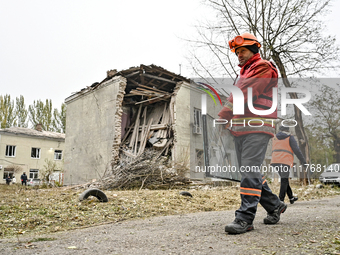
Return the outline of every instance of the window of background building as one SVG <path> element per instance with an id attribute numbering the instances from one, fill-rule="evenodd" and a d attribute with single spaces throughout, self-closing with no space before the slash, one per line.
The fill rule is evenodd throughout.
<path id="1" fill-rule="evenodd" d="M 32 148 L 31 153 L 31 158 L 38 158 L 39 160 L 40 156 L 40 148 Z"/>
<path id="2" fill-rule="evenodd" d="M 14 169 L 12 168 L 4 168 L 4 172 L 3 179 L 6 179 L 8 175 L 12 180 L 14 173 Z"/>
<path id="3" fill-rule="evenodd" d="M 202 117 L 201 110 L 199 109 L 194 108 L 194 121 L 193 128 L 194 128 L 193 132 L 196 134 L 201 134 L 202 132 L 202 123 L 201 119 Z"/>
<path id="4" fill-rule="evenodd" d="M 196 170 L 196 166 L 199 166 L 201 170 L 202 168 L 203 170 L 204 164 L 204 155 L 203 150 L 197 149 L 194 151 L 196 152 L 195 155 L 195 172 L 197 172 Z"/>
<path id="5" fill-rule="evenodd" d="M 54 157 L 55 160 L 62 160 L 62 150 L 55 150 Z"/>
<path id="6" fill-rule="evenodd" d="M 6 145 L 6 154 L 4 154 L 8 157 L 15 157 L 16 147 L 17 146 L 10 145 Z"/>
<path id="7" fill-rule="evenodd" d="M 38 177 L 39 170 L 37 169 L 30 169 L 29 174 L 29 178 L 32 179 L 37 179 Z"/>

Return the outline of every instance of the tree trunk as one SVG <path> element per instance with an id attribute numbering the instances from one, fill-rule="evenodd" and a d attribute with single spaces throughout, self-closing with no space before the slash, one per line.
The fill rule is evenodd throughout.
<path id="1" fill-rule="evenodd" d="M 334 146 L 335 154 L 333 156 L 334 163 L 340 163 L 340 137 L 336 137 L 333 141 L 334 141 Z"/>
<path id="2" fill-rule="evenodd" d="M 298 140 L 299 146 L 306 160 L 307 164 L 311 163 L 310 162 L 310 155 L 308 139 L 305 131 L 302 117 L 301 110 L 294 105 L 295 120 L 297 121 L 297 125 L 295 126 L 295 130 Z M 285 87 L 291 87 L 291 85 L 287 77 L 286 71 L 284 66 L 280 58 L 278 53 L 274 52 L 272 56 L 272 58 L 277 66 L 279 70 L 284 83 Z M 307 183 L 307 171 L 306 173 L 304 166 L 302 169 L 302 173 L 300 173 L 300 180 L 305 186 Z M 289 93 L 291 98 L 293 99 L 297 99 L 298 98 L 296 93 Z"/>

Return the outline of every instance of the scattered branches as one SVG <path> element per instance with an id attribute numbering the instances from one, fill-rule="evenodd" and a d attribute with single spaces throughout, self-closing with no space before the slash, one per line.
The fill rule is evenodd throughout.
<path id="1" fill-rule="evenodd" d="M 107 172 L 100 182 L 94 183 L 90 186 L 99 187 L 102 189 L 117 189 L 144 188 L 171 187 L 178 184 L 183 184 L 190 183 L 188 178 L 185 177 L 186 168 L 173 168 L 167 166 L 167 157 L 162 157 L 158 158 L 159 152 L 155 150 L 146 150 L 144 153 L 131 162 L 122 160 L 119 165 L 113 167 L 112 172 Z"/>

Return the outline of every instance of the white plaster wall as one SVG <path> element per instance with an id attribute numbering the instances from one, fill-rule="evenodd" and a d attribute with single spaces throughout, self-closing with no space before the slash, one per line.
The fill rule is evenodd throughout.
<path id="1" fill-rule="evenodd" d="M 186 159 L 189 155 L 190 169 L 190 173 L 188 173 L 188 177 L 196 179 L 200 179 L 205 178 L 205 173 L 199 172 L 195 172 L 195 168 L 196 164 L 195 159 L 196 155 L 195 154 L 197 149 L 203 150 L 203 134 L 193 134 L 194 111 L 194 107 L 201 110 L 201 95 L 205 92 L 192 86 L 188 84 L 183 84 L 178 93 L 176 99 L 176 127 L 177 134 L 176 151 L 176 161 L 181 160 L 184 156 Z M 217 114 L 223 108 L 218 102 L 216 106 L 208 94 L 207 96 L 207 112 L 210 116 L 214 118 L 218 118 Z"/>
<path id="2" fill-rule="evenodd" d="M 93 179 L 98 179 L 104 174 L 105 170 L 110 166 L 112 154 L 112 147 L 115 133 L 114 129 L 115 125 L 116 101 L 120 82 L 122 82 L 121 78 L 117 77 L 101 85 L 96 89 L 85 94 L 74 98 L 69 97 L 66 101 L 67 107 L 67 117 L 66 121 L 67 125 L 65 147 L 65 159 L 64 166 L 65 170 L 64 181 L 65 184 L 78 184 L 87 182 Z"/>

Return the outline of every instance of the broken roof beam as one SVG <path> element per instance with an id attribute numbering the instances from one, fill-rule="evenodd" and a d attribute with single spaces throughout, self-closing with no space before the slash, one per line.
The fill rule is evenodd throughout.
<path id="1" fill-rule="evenodd" d="M 146 77 L 159 80 L 174 84 L 177 84 L 177 82 L 169 79 L 157 76 L 144 73 L 139 75 L 142 77 Z"/>
<path id="2" fill-rule="evenodd" d="M 133 72 L 126 75 L 122 75 L 126 78 L 129 78 L 140 73 L 140 71 L 135 71 L 137 72 Z"/>
<path id="3" fill-rule="evenodd" d="M 151 102 L 152 100 L 152 104 L 153 103 L 157 101 L 160 101 L 166 99 L 167 99 L 171 96 L 167 95 L 160 95 L 160 96 L 148 99 L 143 101 L 137 102 L 136 101 L 135 105 L 140 104 L 146 102 Z"/>
<path id="4" fill-rule="evenodd" d="M 166 91 L 157 89 L 152 87 L 140 84 L 134 80 L 130 78 L 128 78 L 128 81 L 132 82 L 133 84 L 137 86 L 137 90 L 139 86 L 140 87 L 145 88 L 152 90 L 156 92 L 159 92 L 165 94 L 163 93 L 167 93 Z"/>
<path id="5" fill-rule="evenodd" d="M 167 93 L 165 91 L 161 90 L 148 86 L 136 83 L 139 84 L 137 85 L 143 88 L 145 88 L 159 92 L 163 93 Z"/>
<path id="6" fill-rule="evenodd" d="M 144 76 L 141 76 L 144 74 L 145 70 L 144 71 L 142 64 L 140 67 L 140 73 L 141 83 L 144 84 Z"/>
<path id="7" fill-rule="evenodd" d="M 164 95 L 168 95 L 170 94 L 164 91 L 156 91 L 143 88 L 137 87 L 135 91 L 139 91 L 147 93 L 146 92 L 153 94 Z"/>
<path id="8" fill-rule="evenodd" d="M 166 94 L 162 94 L 154 92 L 149 92 L 137 90 L 131 90 L 130 93 L 131 94 L 139 95 L 144 96 L 151 96 L 155 97 L 162 96 L 166 96 Z"/>
<path id="9" fill-rule="evenodd" d="M 174 77 L 172 78 L 174 79 L 176 79 L 180 78 L 178 77 L 179 75 L 173 73 L 166 70 L 161 67 L 158 67 L 154 65 L 150 66 L 141 65 L 144 66 L 142 67 L 152 72 L 156 72 L 167 75 L 168 76 Z"/>

